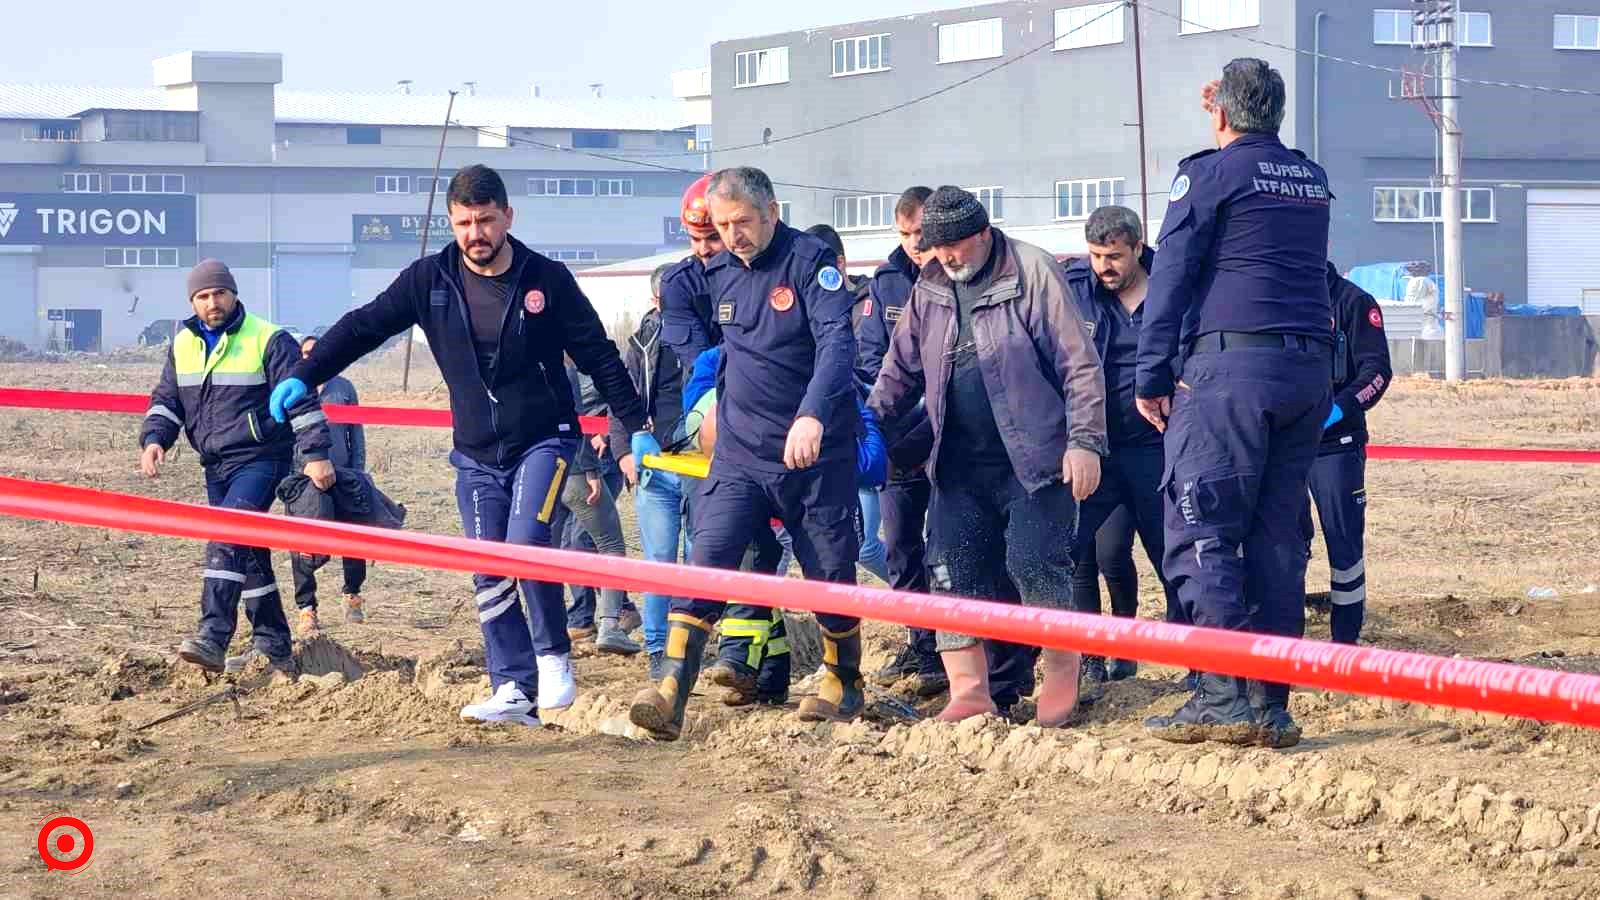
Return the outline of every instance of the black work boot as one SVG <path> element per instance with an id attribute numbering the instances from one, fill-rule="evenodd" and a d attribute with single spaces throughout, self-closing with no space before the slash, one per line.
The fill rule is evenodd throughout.
<path id="1" fill-rule="evenodd" d="M 688 615 L 673 614 L 669 619 L 669 633 L 667 639 L 664 676 L 658 685 L 641 690 L 632 701 L 629 712 L 630 722 L 657 738 L 664 740 L 676 740 L 681 734 L 687 701 L 699 674 L 705 648 L 710 638 L 710 625 Z"/>
<path id="2" fill-rule="evenodd" d="M 757 671 L 740 662 L 729 659 L 726 655 L 720 657 L 707 668 L 704 673 L 711 683 L 726 689 L 721 702 L 731 706 L 742 706 L 754 702 L 757 691 Z"/>
<path id="3" fill-rule="evenodd" d="M 872 681 L 879 686 L 888 687 L 893 685 L 903 679 L 917 674 L 919 661 L 917 652 L 908 644 L 903 646 L 896 657 L 873 674 Z"/>
<path id="4" fill-rule="evenodd" d="M 1126 680 L 1137 676 L 1138 664 L 1136 660 L 1112 659 L 1109 671 L 1109 680 L 1114 681 Z"/>
<path id="5" fill-rule="evenodd" d="M 1289 685 L 1251 680 L 1248 684 L 1249 701 L 1257 720 L 1258 729 L 1256 739 L 1258 745 L 1269 748 L 1282 749 L 1294 746 L 1301 740 L 1302 731 L 1287 709 L 1290 690 Z"/>
<path id="6" fill-rule="evenodd" d="M 212 641 L 201 636 L 185 640 L 181 643 L 178 653 L 180 658 L 208 672 L 217 673 L 224 673 L 226 663 L 225 650 Z"/>
<path id="7" fill-rule="evenodd" d="M 1198 688 L 1188 701 L 1172 715 L 1151 717 L 1145 721 L 1145 726 L 1155 737 L 1172 742 L 1190 744 L 1208 740 L 1244 745 L 1254 743 L 1257 737 L 1257 723 L 1247 698 L 1244 679 L 1210 673 L 1200 673 Z"/>
<path id="8" fill-rule="evenodd" d="M 799 714 L 802 721 L 851 721 L 861 714 L 865 704 L 864 683 L 860 670 L 862 648 L 859 624 L 847 633 L 835 634 L 824 628 L 820 628 L 823 647 L 823 661 L 826 673 L 819 686 L 817 696 L 807 698 L 800 703 Z"/>

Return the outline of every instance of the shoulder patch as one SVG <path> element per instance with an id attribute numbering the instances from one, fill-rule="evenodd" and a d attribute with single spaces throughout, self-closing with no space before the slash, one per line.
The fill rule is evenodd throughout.
<path id="1" fill-rule="evenodd" d="M 1176 202 L 1182 200 L 1187 194 L 1190 188 L 1191 182 L 1189 176 L 1185 174 L 1179 174 L 1173 183 L 1169 195 L 1169 202 Z"/>
<path id="2" fill-rule="evenodd" d="M 1372 305 L 1368 311 L 1368 320 L 1372 327 L 1382 330 L 1383 326 L 1383 321 L 1381 312 L 1377 305 Z"/>
<path id="3" fill-rule="evenodd" d="M 843 276 L 835 266 L 824 266 L 817 272 L 817 283 L 825 290 L 832 291 L 839 290 L 842 286 L 844 281 Z"/>

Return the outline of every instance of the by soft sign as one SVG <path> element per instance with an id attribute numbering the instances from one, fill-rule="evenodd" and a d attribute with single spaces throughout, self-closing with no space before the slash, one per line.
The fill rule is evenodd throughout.
<path id="1" fill-rule="evenodd" d="M 60 194 L 0 194 L 0 244 L 78 245 L 83 246 L 193 246 L 197 241 L 195 199 L 188 195 Z"/>

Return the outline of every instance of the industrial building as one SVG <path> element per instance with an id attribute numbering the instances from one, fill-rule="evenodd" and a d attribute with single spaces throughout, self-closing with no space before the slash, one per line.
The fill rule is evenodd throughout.
<path id="1" fill-rule="evenodd" d="M 507 180 L 518 239 L 576 269 L 659 253 L 687 243 L 678 227 L 678 197 L 703 167 L 709 139 L 709 108 L 697 84 L 677 87 L 681 98 L 625 99 L 595 95 L 569 100 L 542 96 L 536 86 L 520 97 L 483 97 L 464 85 L 446 124 L 448 93 L 307 92 L 281 89 L 284 61 L 280 54 L 187 52 L 154 61 L 154 87 L 85 87 L 0 83 L 0 335 L 40 349 L 94 351 L 132 344 L 189 315 L 183 288 L 186 271 L 200 258 L 217 257 L 233 267 L 246 306 L 289 328 L 313 332 L 383 289 L 418 253 L 425 223 L 434 250 L 450 239 L 442 192 L 452 172 L 477 161 L 497 168 Z M 442 135 L 445 144 L 439 182 L 432 177 Z"/>
<path id="2" fill-rule="evenodd" d="M 1332 258 L 1342 266 L 1397 260 L 1441 261 L 1437 134 L 1426 107 L 1438 84 L 1412 76 L 1431 65 L 1408 0 L 1142 0 L 1137 3 L 1019 0 L 720 42 L 710 50 L 718 165 L 753 163 L 773 174 L 799 225 L 828 221 L 845 234 L 851 258 L 880 257 L 892 247 L 892 197 L 907 185 L 953 183 L 975 190 L 1002 228 L 1059 253 L 1083 252 L 1082 224 L 1095 207 L 1113 202 L 1133 207 L 1158 224 L 1180 159 L 1211 146 L 1207 117 L 1199 109 L 1199 90 L 1231 57 L 1264 57 L 1283 73 L 1290 94 L 1282 136 L 1328 168 L 1336 198 Z M 1593 0 L 1471 0 L 1457 5 L 1461 115 L 1464 136 L 1464 256 L 1469 289 L 1504 293 L 1507 301 L 1600 308 L 1600 161 L 1596 148 L 1600 98 L 1600 3 Z"/>

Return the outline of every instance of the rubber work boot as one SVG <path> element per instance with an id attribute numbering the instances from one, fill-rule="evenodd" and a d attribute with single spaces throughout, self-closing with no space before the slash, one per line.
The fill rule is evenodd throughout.
<path id="1" fill-rule="evenodd" d="M 1253 744 L 1257 738 L 1257 723 L 1247 698 L 1243 679 L 1210 673 L 1200 673 L 1198 688 L 1188 701 L 1172 715 L 1151 717 L 1145 721 L 1145 726 L 1155 737 L 1175 743 L 1193 744 L 1208 740 L 1243 745 Z"/>
<path id="2" fill-rule="evenodd" d="M 704 671 L 710 682 L 725 689 L 721 699 L 724 704 L 730 706 L 745 706 L 756 701 L 758 671 L 723 655 Z"/>
<path id="3" fill-rule="evenodd" d="M 710 637 L 711 625 L 693 616 L 674 613 L 669 616 L 669 629 L 665 654 L 665 672 L 658 685 L 640 691 L 633 700 L 629 712 L 630 722 L 660 740 L 676 740 L 680 736 L 688 698 L 698 677 L 705 649 Z"/>
<path id="4" fill-rule="evenodd" d="M 951 722 L 986 714 L 998 714 L 998 709 L 991 696 L 988 678 L 988 659 L 982 642 L 967 648 L 940 652 L 942 662 L 949 679 L 950 700 L 936 718 L 940 721 Z"/>
<path id="5" fill-rule="evenodd" d="M 1066 725 L 1077 707 L 1081 656 L 1077 652 L 1047 649 L 1042 652 L 1043 678 L 1038 694 L 1036 718 L 1038 726 L 1046 728 L 1058 728 Z"/>
<path id="6" fill-rule="evenodd" d="M 208 672 L 219 673 L 225 672 L 225 650 L 206 638 L 197 637 L 185 640 L 180 644 L 179 657 L 185 661 L 195 665 Z"/>
<path id="7" fill-rule="evenodd" d="M 643 648 L 629 637 L 627 632 L 621 627 L 617 619 L 605 618 L 599 620 L 599 626 L 595 644 L 598 652 L 608 654 L 630 656 L 639 653 Z"/>
<path id="8" fill-rule="evenodd" d="M 1276 749 L 1282 749 L 1294 746 L 1300 742 L 1303 733 L 1288 711 L 1289 686 L 1285 684 L 1262 682 L 1253 680 L 1248 683 L 1249 701 L 1258 723 L 1256 742 L 1259 746 Z"/>
<path id="9" fill-rule="evenodd" d="M 860 669 L 862 647 L 859 624 L 847 632 L 836 634 L 820 627 L 823 648 L 823 662 L 826 672 L 818 688 L 817 696 L 807 698 L 800 703 L 799 716 L 802 721 L 851 721 L 860 715 L 865 705 L 864 682 Z"/>
<path id="10" fill-rule="evenodd" d="M 873 674 L 872 679 L 873 683 L 886 687 L 891 686 L 903 679 L 917 674 L 918 666 L 917 655 L 911 646 L 908 644 L 903 646 L 896 657 Z"/>
<path id="11" fill-rule="evenodd" d="M 1112 659 L 1108 676 L 1111 681 L 1121 681 L 1136 677 L 1138 670 L 1138 664 L 1136 660 Z"/>
<path id="12" fill-rule="evenodd" d="M 668 672 L 668 665 L 665 653 L 661 651 L 649 653 L 647 670 L 650 681 L 657 685 Z"/>

